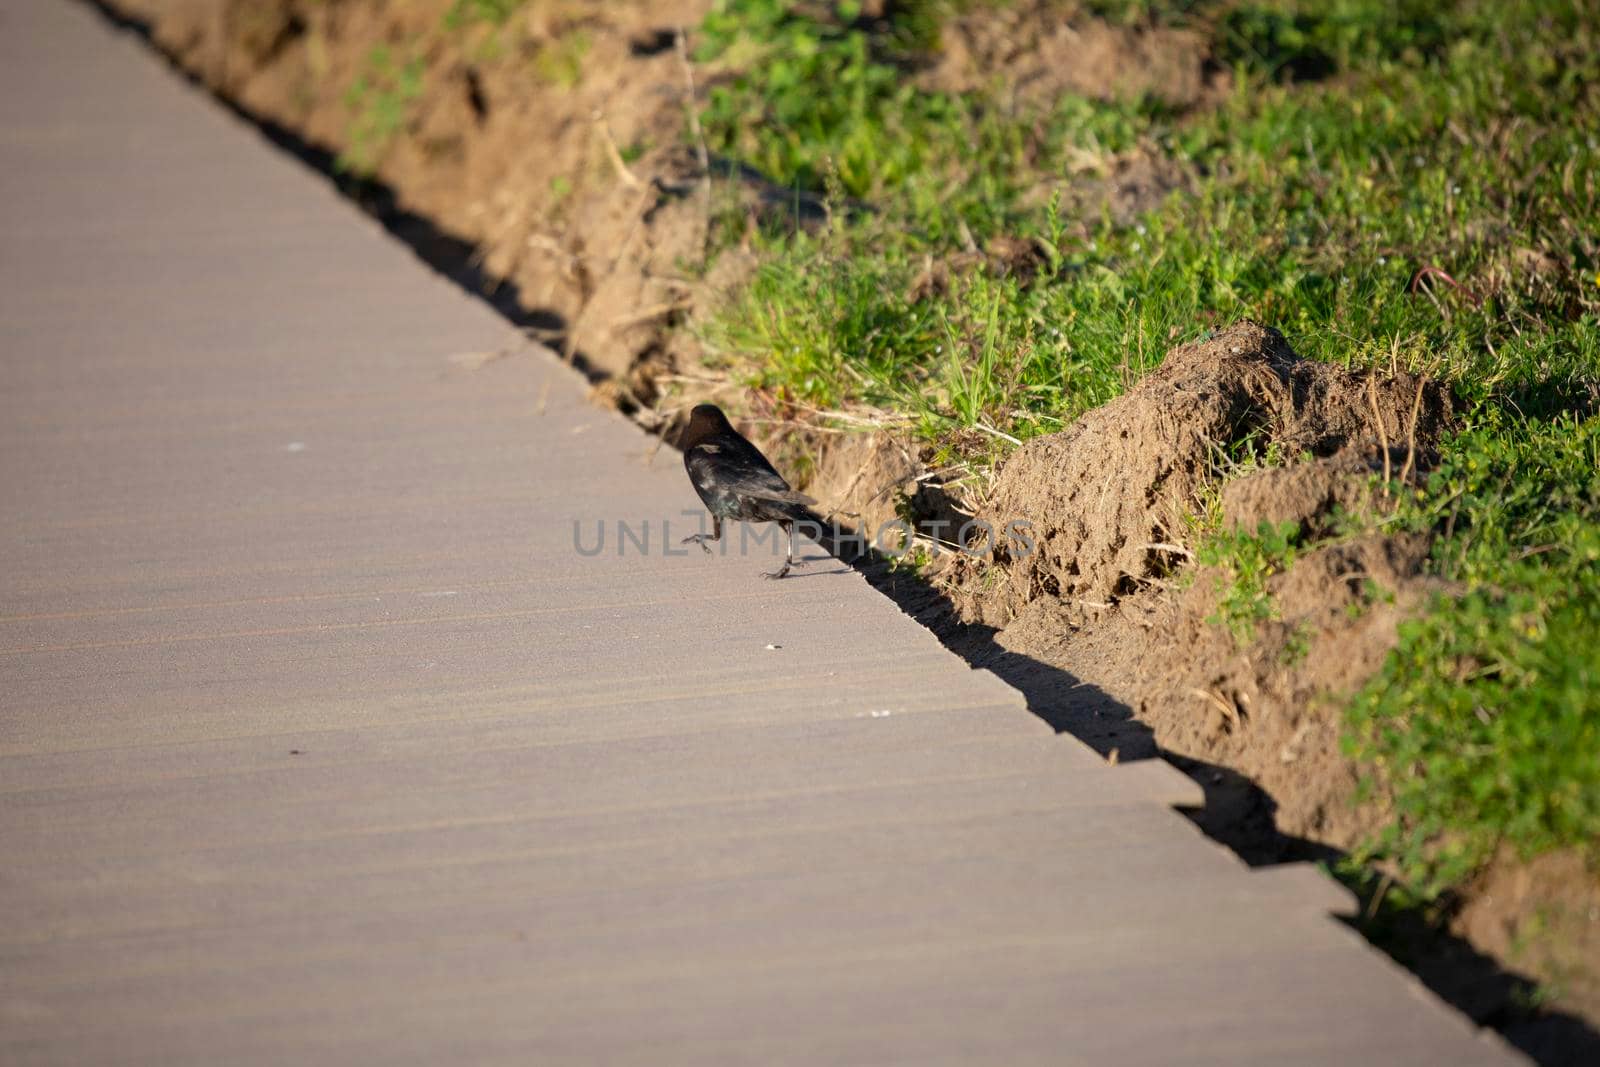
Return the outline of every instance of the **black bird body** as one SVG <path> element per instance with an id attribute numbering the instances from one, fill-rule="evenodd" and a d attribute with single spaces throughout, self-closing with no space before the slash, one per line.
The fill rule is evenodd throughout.
<path id="1" fill-rule="evenodd" d="M 714 405 L 704 404 L 695 407 L 680 442 L 689 479 L 713 519 L 713 532 L 685 538 L 684 543 L 699 543 L 706 552 L 712 551 L 706 542 L 720 540 L 723 521 L 776 522 L 790 537 L 789 555 L 781 569 L 765 577 L 782 578 L 796 565 L 794 523 L 807 518 L 805 507 L 816 502 L 793 489 L 758 449 L 733 428 L 722 411 Z"/>

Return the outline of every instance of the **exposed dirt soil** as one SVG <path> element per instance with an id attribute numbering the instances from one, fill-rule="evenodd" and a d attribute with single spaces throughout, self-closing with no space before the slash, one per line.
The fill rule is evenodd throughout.
<path id="1" fill-rule="evenodd" d="M 1038 182 L 1023 199 L 1025 204 L 1042 206 L 1058 195 L 1063 216 L 1077 220 L 1072 228 L 1081 236 L 1087 237 L 1103 208 L 1117 225 L 1129 225 L 1146 212 L 1156 210 L 1173 191 L 1192 189 L 1194 178 L 1187 166 L 1149 146 L 1142 146 L 1104 159 L 1086 158 L 1071 176 Z"/>
<path id="2" fill-rule="evenodd" d="M 1562 1004 L 1576 1009 L 1593 1019 L 1600 1001 L 1600 977 L 1594 962 L 1600 959 L 1600 881 L 1580 857 L 1571 853 L 1544 854 L 1524 864 L 1508 854 L 1498 857 L 1466 896 L 1464 905 L 1454 921 L 1455 928 L 1481 951 L 1541 975 L 1557 990 Z M 1561 1035 L 1551 1034 L 1552 1052 Z"/>
<path id="3" fill-rule="evenodd" d="M 1121 102 L 1150 97 L 1176 108 L 1192 107 L 1222 83 L 1223 75 L 1210 72 L 1208 38 L 1197 30 L 1157 26 L 1134 29 L 1084 17 L 1081 4 L 1044 1 L 985 8 L 948 20 L 942 28 L 939 60 L 921 77 L 925 87 L 956 92 L 999 87 L 1003 100 L 1022 105 L 1050 103 L 1065 92 Z"/>
<path id="4" fill-rule="evenodd" d="M 1161 754 L 1221 767 L 1245 776 L 1261 793 L 1223 797 L 1229 821 L 1247 820 L 1248 827 L 1220 825 L 1221 812 L 1209 811 L 1202 823 L 1259 862 L 1290 858 L 1274 852 L 1287 838 L 1346 848 L 1383 823 L 1384 811 L 1352 805 L 1357 769 L 1339 752 L 1343 698 L 1375 672 L 1394 643 L 1396 626 L 1427 589 L 1419 571 L 1427 546 L 1414 540 L 1366 537 L 1309 552 L 1266 583 L 1280 617 L 1262 624 L 1256 637 L 1243 646 L 1214 619 L 1217 583 L 1225 578 L 1213 569 L 1200 569 L 1190 583 L 1133 594 L 1087 623 L 1052 598 L 1035 599 L 993 637 L 1006 652 L 1047 662 L 1096 692 L 1085 710 L 1105 721 L 1079 721 L 1075 729 L 1103 751 L 1126 759 Z M 1108 703 L 1131 709 L 1132 721 L 1105 714 Z"/>
<path id="5" fill-rule="evenodd" d="M 956 16 L 942 26 L 938 58 L 918 79 L 924 87 L 954 92 L 993 90 L 1004 107 L 1024 111 L 1050 105 L 1065 93 L 1118 102 L 1150 99 L 1179 111 L 1208 106 L 1226 94 L 1230 74 L 1211 60 L 1211 38 L 1202 29 L 1161 25 L 1118 26 L 1088 16 L 1076 0 L 1025 0 Z M 1062 173 L 1042 173 L 1023 205 L 1041 207 L 1056 196 L 1070 230 L 1086 234 L 1104 209 L 1121 225 L 1158 206 L 1170 192 L 1189 187 L 1193 179 L 1184 166 L 1149 145 L 1112 155 L 1081 150 L 1065 161 Z"/>

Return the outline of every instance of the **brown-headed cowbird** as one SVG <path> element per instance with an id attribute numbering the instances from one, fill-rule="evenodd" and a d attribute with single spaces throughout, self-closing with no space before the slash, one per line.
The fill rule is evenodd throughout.
<path id="1" fill-rule="evenodd" d="M 712 532 L 684 538 L 683 544 L 698 543 L 708 553 L 712 552 L 707 542 L 720 540 L 723 521 L 776 522 L 789 537 L 788 558 L 779 570 L 762 575 L 774 579 L 785 577 L 793 567 L 804 565 L 795 561 L 795 522 L 807 519 L 804 507 L 816 501 L 795 491 L 751 442 L 737 432 L 716 405 L 702 404 L 695 407 L 679 444 L 683 447 L 685 465 L 693 486 L 713 518 Z"/>

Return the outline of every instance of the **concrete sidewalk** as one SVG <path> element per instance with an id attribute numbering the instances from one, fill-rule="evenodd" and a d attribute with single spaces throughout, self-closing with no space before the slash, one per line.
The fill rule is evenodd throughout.
<path id="1" fill-rule="evenodd" d="M 1313 870 L 1249 871 L 1169 809 L 1197 792 L 1163 763 L 1113 767 L 1029 714 L 1016 692 L 955 658 L 853 572 L 816 562 L 802 580 L 760 581 L 769 559 L 662 554 L 660 524 L 698 506 L 675 454 L 585 401 L 582 381 L 542 350 L 466 370 L 448 357 L 507 345 L 508 324 L 429 270 L 337 195 L 78 4 L 10 0 L 0 12 L 0 484 L 0 916 L 0 1062 L 23 1063 L 1500 1063 L 1513 1059 L 1327 914 L 1342 897 Z M 653 529 L 649 553 L 616 551 L 615 521 Z M 596 521 L 609 525 L 605 552 L 576 551 L 574 522 L 592 545 Z"/>

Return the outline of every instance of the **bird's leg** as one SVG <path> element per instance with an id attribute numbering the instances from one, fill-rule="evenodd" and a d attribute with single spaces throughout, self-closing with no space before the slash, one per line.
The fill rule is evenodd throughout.
<path id="1" fill-rule="evenodd" d="M 779 520 L 780 528 L 789 534 L 789 547 L 788 556 L 784 564 L 778 571 L 765 573 L 763 576 L 769 579 L 779 579 L 787 576 L 791 569 L 795 567 L 803 567 L 804 563 L 797 561 L 795 557 L 796 543 L 796 536 L 794 523 L 790 520 Z"/>
<path id="2" fill-rule="evenodd" d="M 799 523 L 791 522 L 787 524 L 790 540 L 788 558 L 786 562 L 786 567 L 803 568 L 807 566 L 807 562 L 796 558 L 798 529 Z"/>
<path id="3" fill-rule="evenodd" d="M 698 543 L 706 554 L 711 554 L 712 550 L 706 542 L 720 541 L 722 530 L 722 520 L 720 516 L 712 515 L 713 528 L 710 534 L 700 533 L 683 539 L 682 544 Z"/>

